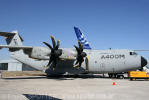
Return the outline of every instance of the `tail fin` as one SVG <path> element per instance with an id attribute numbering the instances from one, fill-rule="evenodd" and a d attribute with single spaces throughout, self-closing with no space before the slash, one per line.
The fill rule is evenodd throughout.
<path id="1" fill-rule="evenodd" d="M 85 50 L 86 49 L 91 49 L 91 48 L 83 33 L 81 32 L 79 28 L 75 27 L 74 28 L 75 32 L 78 40 L 83 44 Z"/>
<path id="2" fill-rule="evenodd" d="M 7 44 L 7 45 L 12 46 L 22 46 L 23 39 L 22 39 L 20 35 L 19 35 L 17 30 L 10 32 L 0 32 L 0 36 L 4 36 L 6 40 Z"/>

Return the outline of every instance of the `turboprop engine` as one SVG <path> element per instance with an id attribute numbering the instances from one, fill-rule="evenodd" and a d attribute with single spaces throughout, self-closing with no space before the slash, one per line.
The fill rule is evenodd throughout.
<path id="1" fill-rule="evenodd" d="M 32 51 L 30 55 L 31 58 L 42 60 L 48 60 L 49 59 L 49 55 L 51 51 L 50 49 L 43 47 L 33 47 Z"/>

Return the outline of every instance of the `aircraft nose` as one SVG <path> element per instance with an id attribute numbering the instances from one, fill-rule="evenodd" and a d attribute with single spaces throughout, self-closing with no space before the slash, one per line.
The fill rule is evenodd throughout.
<path id="1" fill-rule="evenodd" d="M 143 67 L 147 65 L 147 60 L 143 57 L 141 55 L 141 67 Z"/>

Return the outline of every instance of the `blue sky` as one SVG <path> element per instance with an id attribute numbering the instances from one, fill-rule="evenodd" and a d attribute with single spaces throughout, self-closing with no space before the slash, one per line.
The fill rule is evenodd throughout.
<path id="1" fill-rule="evenodd" d="M 77 44 L 77 39 L 75 35 L 73 27 L 76 26 L 80 28 L 85 35 L 90 44 L 93 49 L 106 49 L 110 48 L 117 49 L 149 49 L 148 42 L 149 44 L 149 0 L 0 0 L 0 31 L 6 31 L 10 32 L 17 29 L 22 37 L 24 38 L 24 45 L 35 46 L 46 46 L 41 42 L 45 41 L 51 43 L 50 37 L 48 36 L 53 35 L 57 39 L 61 39 L 61 47 L 68 48 L 73 47 L 74 44 Z M 2 49 L 0 52 L 0 59 L 4 59 L 9 57 L 8 49 Z M 149 58 L 149 52 L 138 52 L 142 55 Z M 0 37 L 0 44 L 5 44 L 4 38 Z"/>

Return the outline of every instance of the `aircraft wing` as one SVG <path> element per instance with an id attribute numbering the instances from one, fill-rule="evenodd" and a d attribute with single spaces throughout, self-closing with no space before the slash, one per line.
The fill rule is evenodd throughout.
<path id="1" fill-rule="evenodd" d="M 33 47 L 31 46 L 14 46 L 4 45 L 0 45 L 0 49 L 5 48 L 9 48 L 10 51 L 16 51 L 22 49 L 23 50 L 25 54 L 30 54 L 33 49 Z"/>
<path id="2" fill-rule="evenodd" d="M 136 51 L 149 51 L 149 50 L 133 50 Z"/>
<path id="3" fill-rule="evenodd" d="M 32 49 L 34 47 L 30 46 L 14 46 L 4 45 L 0 45 L 0 48 L 5 48 L 18 49 Z"/>

